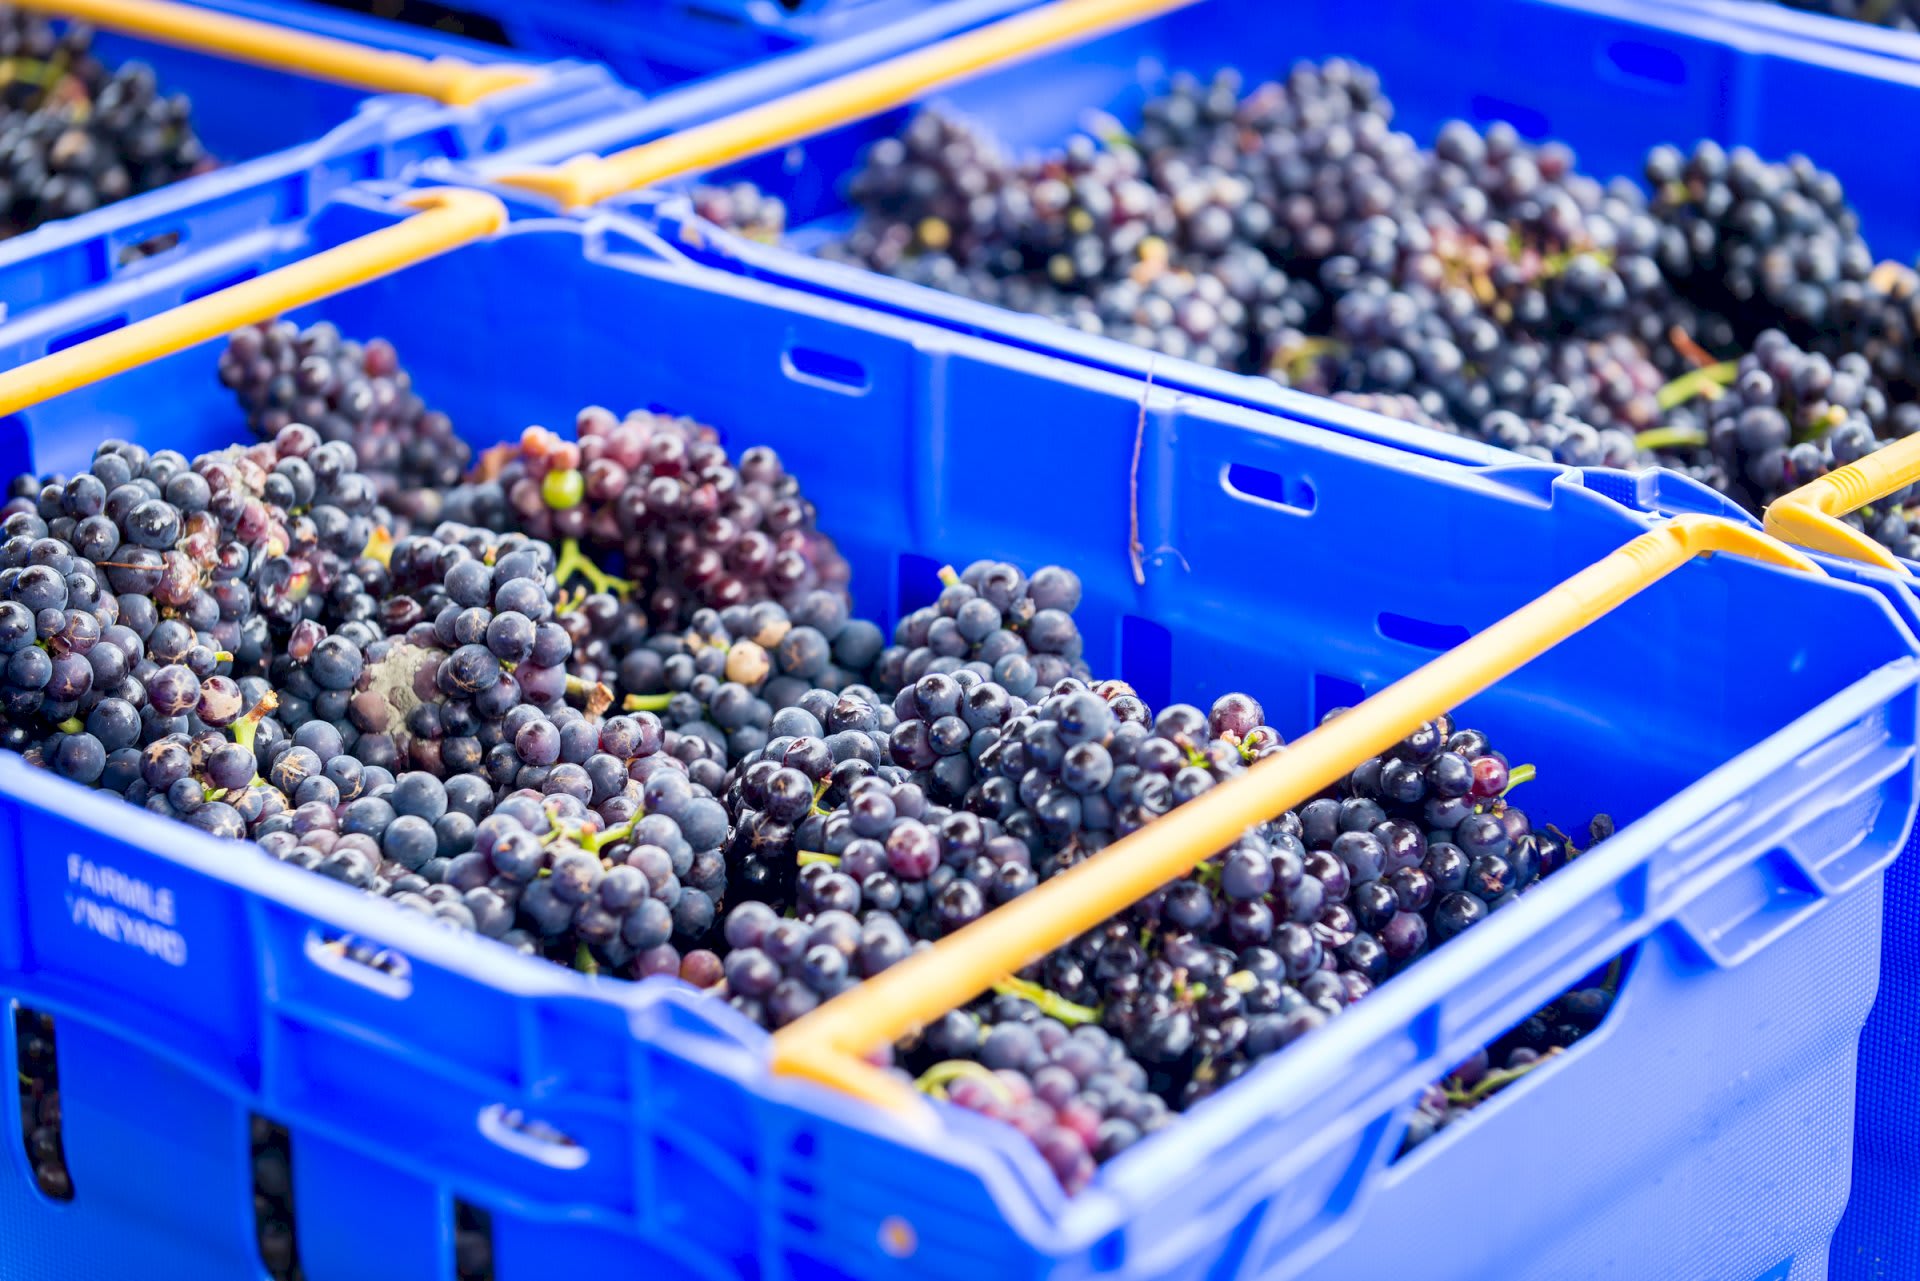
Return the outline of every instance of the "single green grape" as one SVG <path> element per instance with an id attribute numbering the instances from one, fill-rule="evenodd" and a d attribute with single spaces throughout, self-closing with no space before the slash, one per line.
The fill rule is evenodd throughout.
<path id="1" fill-rule="evenodd" d="M 584 498 L 585 485 L 582 473 L 576 469 L 550 471 L 542 482 L 542 498 L 549 507 L 558 510 L 569 509 L 578 505 Z"/>

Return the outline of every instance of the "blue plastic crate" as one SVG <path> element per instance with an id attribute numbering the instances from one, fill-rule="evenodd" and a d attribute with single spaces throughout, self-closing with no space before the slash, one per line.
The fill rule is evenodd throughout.
<path id="1" fill-rule="evenodd" d="M 410 95 L 375 95 L 301 76 L 108 32 L 98 36 L 98 51 L 111 65 L 135 57 L 155 66 L 162 87 L 194 98 L 196 124 L 208 148 L 226 167 L 0 243 L 0 315 L 14 314 L 113 279 L 155 269 L 172 255 L 309 216 L 335 191 L 354 181 L 396 177 L 422 164 L 465 162 L 553 135 L 563 155 L 573 130 L 602 117 L 617 116 L 639 137 L 655 137 L 834 75 L 1015 10 L 1030 0 L 950 0 L 935 5 L 868 5 L 876 12 L 900 10 L 898 19 L 818 38 L 814 47 L 648 96 L 599 67 L 555 62 L 541 83 L 510 89 L 467 107 L 447 107 Z M 500 48 L 289 0 L 203 0 L 204 7 L 424 57 L 451 56 L 477 63 L 517 60 Z M 673 47 L 675 22 L 665 20 L 625 35 L 637 50 Z"/>
<path id="2" fill-rule="evenodd" d="M 1239 66 L 1251 80 L 1284 73 L 1296 60 L 1347 56 L 1377 68 L 1396 107 L 1395 126 L 1428 143 L 1449 119 L 1511 122 L 1524 136 L 1569 142 L 1587 173 L 1637 175 L 1649 146 L 1709 137 L 1776 156 L 1804 150 L 1845 180 L 1872 244 L 1883 256 L 1910 259 L 1920 250 L 1920 228 L 1907 175 L 1920 169 L 1920 134 L 1895 128 L 1862 130 L 1857 121 L 1901 121 L 1920 90 L 1920 60 L 1905 61 L 1724 17 L 1712 10 L 1645 0 L 1393 0 L 1365 5 L 1319 0 L 1290 4 L 1281 22 L 1261 0 L 1208 0 L 1063 52 L 1027 61 L 932 95 L 1016 147 L 1056 147 L 1100 109 L 1129 125 L 1170 71 Z M 1152 364 L 1156 381 L 1467 462 L 1502 456 L 1458 437 L 1383 420 L 1277 387 L 1267 379 L 1212 371 L 1026 316 L 752 242 L 688 220 L 684 207 L 646 193 L 609 202 L 664 221 L 693 255 L 734 270 L 1074 359 L 1092 367 L 1140 375 Z M 854 224 L 843 186 L 870 142 L 898 132 L 911 113 L 901 109 L 702 178 L 751 180 L 786 201 L 793 230 L 789 244 L 806 250 Z M 461 169 L 480 178 L 643 142 L 646 131 L 611 117 Z M 1702 494 L 1685 506 L 1715 502 Z"/>
<path id="3" fill-rule="evenodd" d="M 539 83 L 509 89 L 466 107 L 447 107 L 413 95 L 380 94 L 102 29 L 94 49 L 109 67 L 134 59 L 152 65 L 163 92 L 183 92 L 193 99 L 195 128 L 221 168 L 0 242 L 0 314 L 14 314 L 130 273 L 154 269 L 174 254 L 309 213 L 347 182 L 397 175 L 426 158 L 471 158 L 605 112 L 635 109 L 643 100 L 599 67 L 554 63 Z M 209 0 L 204 7 L 426 58 L 451 56 L 478 63 L 510 60 L 504 50 L 322 10 L 299 22 L 256 0 Z"/>
<path id="4" fill-rule="evenodd" d="M 1464 714 L 1538 763 L 1530 809 L 1562 817 L 1608 808 L 1623 824 L 1613 840 L 1101 1172 L 1071 1203 L 1013 1132 L 952 1109 L 925 1135 L 816 1086 L 768 1077 L 759 1030 L 673 981 L 595 981 L 420 922 L 385 904 L 0 758 L 0 993 L 56 1015 L 72 1203 L 49 1203 L 29 1184 L 11 1100 L 0 1130 L 0 1276 L 256 1277 L 246 1156 L 250 1110 L 290 1127 L 302 1255 L 309 1278 L 445 1278 L 455 1197 L 492 1211 L 501 1281 L 618 1270 L 713 1278 L 1248 1277 L 1819 1277 L 1848 1191 L 1857 1039 L 1876 989 L 1883 873 L 1913 826 L 1920 647 L 1878 590 L 1721 556 L 1691 564 L 1474 701 Z M 731 443 L 776 445 L 842 542 L 864 610 L 892 619 L 940 563 L 995 555 L 1080 569 L 1089 660 L 1159 700 L 1249 688 L 1288 733 L 1423 663 L 1446 638 L 1478 629 L 1648 527 L 1566 468 L 1461 466 L 691 265 L 612 221 L 535 220 L 300 313 L 395 339 L 424 393 L 480 444 L 598 403 L 670 407 L 716 423 Z M 206 345 L 0 421 L 0 470 L 73 468 L 108 434 L 193 450 L 226 442 L 241 428 Z M 1405 1160 L 1392 1161 L 1415 1089 L 1622 949 L 1632 954 L 1616 1011 L 1601 1030 Z M 229 243 L 0 327 L 3 367 L 393 220 L 370 191 L 276 237 Z M 170 895 L 136 946 L 102 934 L 91 864 Z M 349 933 L 404 957 L 403 978 L 341 962 L 321 945 Z M 1022 503 L 998 482 L 1008 460 L 1074 481 Z M 575 1140 L 563 1154 L 503 1125 L 516 1109 Z M 1433 1218 L 1498 1200 L 1437 1249 Z M 1136 513 L 1147 559 L 1138 584 L 1125 547 Z"/>

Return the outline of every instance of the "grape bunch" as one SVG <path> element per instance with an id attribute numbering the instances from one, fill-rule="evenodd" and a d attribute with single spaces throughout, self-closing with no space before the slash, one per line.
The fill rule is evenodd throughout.
<path id="1" fill-rule="evenodd" d="M 861 904 L 859 884 L 851 874 L 865 875 L 872 850 L 864 846 L 846 872 L 835 866 L 842 861 L 834 850 L 852 832 L 850 817 L 841 814 L 829 831 L 830 806 L 849 800 L 861 784 L 879 784 L 893 712 L 865 687 L 851 687 L 841 692 L 811 691 L 796 704 L 777 713 L 769 727 L 775 736 L 740 760 L 725 794 L 732 832 L 729 848 L 730 871 L 739 899 L 788 905 L 797 892 L 816 910 L 857 911 Z M 899 793 L 898 803 L 912 813 L 925 814 L 924 798 L 915 787 Z"/>
<path id="2" fill-rule="evenodd" d="M 1046 1040 L 1101 1031 L 1123 1052 L 1124 1074 L 1066 1098 L 1080 1122 L 1040 1143 L 1042 1154 L 1071 1191 L 1089 1167 L 1165 1123 L 1171 1114 L 1229 1085 L 1261 1058 L 1312 1032 L 1391 974 L 1526 891 L 1574 854 L 1572 846 L 1552 828 L 1510 839 L 1526 818 L 1510 806 L 1474 804 L 1454 835 L 1480 852 L 1469 856 L 1438 830 L 1417 863 L 1417 825 L 1386 820 L 1369 832 L 1351 825 L 1301 858 L 1300 849 L 1326 840 L 1326 821 L 1372 817 L 1362 795 L 1379 770 L 1405 795 L 1413 774 L 1404 755 L 1392 771 L 1370 761 L 1345 783 L 1345 799 L 1320 798 L 1145 902 L 1054 954 L 966 1011 L 983 1029 L 1017 1014 Z M 1404 1144 L 1411 1147 L 1584 1035 L 1605 1015 L 1611 985 L 1565 996 L 1468 1062 L 1421 1100 L 1441 1099 L 1446 1113 L 1413 1121 Z M 940 1079 L 955 1080 L 981 1064 L 993 1069 L 1007 1090 L 970 1086 L 953 1101 L 1004 1118 L 1011 1098 L 1047 1091 L 1033 1062 L 1009 1063 L 996 1053 L 991 1032 L 956 1037 L 948 1019 Z M 1461 755 L 1449 749 L 1432 773 L 1452 778 Z M 1479 736 L 1465 730 L 1447 742 L 1472 751 Z M 1412 739 L 1431 744 L 1439 727 L 1430 726 Z M 1490 783 L 1499 774 L 1492 763 L 1477 771 Z M 1596 839 L 1610 829 L 1599 819 Z"/>
<path id="3" fill-rule="evenodd" d="M 1110 297 L 1167 279 L 1227 280 L 1204 305 L 1165 309 L 1154 323 L 1102 324 L 1109 314 L 1140 316 L 1132 306 L 1027 308 L 1203 363 L 1262 371 L 1319 393 L 1394 397 L 1401 414 L 1497 440 L 1515 437 L 1540 456 L 1591 465 L 1634 463 L 1632 434 L 1655 426 L 1666 333 L 1684 320 L 1716 339 L 1719 331 L 1674 307 L 1653 255 L 1660 231 L 1637 188 L 1601 185 L 1575 171 L 1564 147 L 1530 147 L 1504 124 L 1481 133 L 1455 123 L 1428 153 L 1389 127 L 1393 112 L 1370 73 L 1338 60 L 1238 96 L 1239 78 L 1226 72 L 1208 84 L 1178 76 L 1167 95 L 1148 104 L 1138 137 L 1113 142 L 1116 152 L 1146 155 L 1150 186 L 1179 212 L 1168 240 L 1154 242 L 1170 261 L 1104 291 Z M 898 157 L 882 143 L 869 167 L 887 170 Z M 890 225 L 886 211 L 868 208 L 868 224 Z M 879 232 L 848 240 L 853 257 Z"/>
<path id="4" fill-rule="evenodd" d="M 1706 139 L 1684 158 L 1675 147 L 1656 147 L 1647 158 L 1644 175 L 1654 194 L 1651 210 L 1660 223 L 1659 258 L 1675 289 L 1731 318 L 1750 340 L 1761 329 L 1781 327 L 1794 336 L 1808 337 L 1826 328 L 1835 289 L 1844 282 L 1863 283 L 1875 266 L 1839 180 L 1800 155 L 1785 163 L 1769 164 L 1744 147 L 1728 152 Z"/>
<path id="5" fill-rule="evenodd" d="M 1482 439 L 1543 460 L 1583 466 L 1632 466 L 1638 454 L 1635 433 L 1653 420 L 1660 375 L 1628 341 L 1572 338 L 1553 345 L 1504 338 L 1464 291 L 1455 287 L 1439 298 L 1418 287 L 1398 291 L 1376 282 L 1344 294 L 1336 305 L 1330 337 L 1318 338 L 1290 329 L 1280 330 L 1270 361 L 1281 379 L 1305 390 L 1368 404 L 1382 398 L 1398 411 L 1389 416 L 1455 429 L 1460 422 L 1476 422 Z"/>
<path id="6" fill-rule="evenodd" d="M 1027 998 L 1010 992 L 948 1014 L 929 1028 L 907 1049 L 906 1058 L 919 1069 L 914 1083 L 925 1093 L 1007 1124 L 1029 1139 L 1067 1193 L 1078 1193 L 1090 1183 L 1098 1166 L 1171 1123 L 1174 1113 L 1149 1086 L 1147 1072 L 1113 1035 L 1094 1023 L 1061 1021 Z"/>
<path id="7" fill-rule="evenodd" d="M 938 604 L 902 620 L 896 645 L 877 654 L 875 684 L 812 689 L 772 717 L 766 746 L 739 759 L 729 800 L 735 832 L 731 849 L 736 883 L 745 897 L 785 903 L 796 891 L 812 906 L 856 912 L 864 905 L 892 914 L 912 936 L 933 938 L 960 927 L 1034 883 L 1030 853 L 1015 850 L 981 819 L 987 806 L 1013 812 L 1002 789 L 966 808 L 959 805 L 1000 766 L 993 747 L 1026 704 L 993 674 L 1031 693 L 1037 664 L 1067 681 L 1083 643 L 1071 615 L 1081 587 L 1070 571 L 1049 567 L 1029 578 L 1002 562 L 979 562 L 951 579 Z M 1063 792 L 1038 811 L 1072 826 Z M 1025 833 L 1039 820 L 1023 810 L 1012 822 L 1015 833 Z M 959 653 L 934 652 L 950 631 Z M 876 634 L 862 631 L 862 647 L 871 653 Z M 905 672 L 920 673 L 911 686 L 898 685 Z M 889 705 L 875 688 L 896 692 Z"/>
<path id="8" fill-rule="evenodd" d="M 460 482 L 472 455 L 445 413 L 427 408 L 391 343 L 377 338 L 363 344 L 343 340 L 334 325 L 320 321 L 303 331 L 284 320 L 246 328 L 231 335 L 218 367 L 222 382 L 234 392 L 257 436 L 270 440 L 295 421 L 315 429 L 324 441 L 349 443 L 357 455 L 359 471 L 372 479 L 380 502 L 410 524 L 430 524 L 437 519 L 444 492 Z"/>
<path id="9" fill-rule="evenodd" d="M 57 29 L 46 16 L 8 7 L 0 8 L 0 53 L 10 70 L 0 100 L 0 236 L 18 235 L 53 220 L 71 217 L 211 169 L 212 162 L 193 129 L 190 104 L 184 96 L 161 96 L 152 69 L 134 61 L 110 70 L 92 53 L 93 30 L 76 22 Z"/>
<path id="10" fill-rule="evenodd" d="M 98 451 L 88 472 L 14 483 L 0 523 L 0 650 L 8 659 L 0 697 L 0 744 L 34 750 L 63 775 L 88 784 L 104 777 L 115 752 L 114 784 L 131 785 L 127 753 L 170 734 L 227 733 L 263 752 L 279 741 L 279 725 L 261 712 L 273 694 L 263 679 L 283 643 L 328 608 L 372 608 L 354 568 L 372 530 L 373 495 L 345 446 L 321 444 L 311 430 L 295 424 L 273 442 L 210 453 L 190 462 L 178 453 L 110 442 Z"/>
<path id="11" fill-rule="evenodd" d="M 1710 380 L 1700 384 L 1712 392 L 1700 407 L 1709 444 L 1738 495 L 1755 507 L 1872 452 L 1887 431 L 1890 412 L 1884 393 L 1872 383 L 1866 358 L 1852 352 L 1832 362 L 1823 355 L 1801 349 L 1783 333 L 1774 329 L 1758 336 L 1751 352 L 1728 370 L 1732 383 L 1722 391 Z M 1911 425 L 1919 421 L 1920 405 L 1899 406 L 1900 417 Z M 1901 548 L 1908 538 L 1904 528 L 1887 531 L 1890 547 Z"/>
<path id="12" fill-rule="evenodd" d="M 1364 762 L 1335 790 L 1277 818 L 1115 921 L 1052 955 L 1034 977 L 1048 990 L 1079 1006 L 1105 1009 L 1107 1028 L 1122 1037 L 1170 1101 L 1188 1103 L 1235 1078 L 1255 1057 L 1286 1045 L 1440 943 L 1476 923 L 1567 861 L 1569 848 L 1557 832 L 1535 832 L 1526 814 L 1503 799 L 1514 774 L 1477 731 L 1455 731 L 1444 718 L 1417 731 L 1386 757 Z M 1208 744 L 1199 754 L 1230 762 L 1223 744 L 1253 758 L 1280 749 L 1272 730 L 1258 723 L 1259 705 L 1242 695 L 1228 695 L 1204 721 L 1196 709 L 1174 705 L 1156 717 L 1156 739 Z M 1197 765 L 1180 765 L 1173 777 L 1175 806 L 1208 785 Z"/>
<path id="13" fill-rule="evenodd" d="M 724 991 L 731 1006 L 764 1025 L 775 1029 L 794 1021 L 826 1001 L 905 958 L 916 946 L 893 917 L 871 912 L 864 921 L 842 908 L 817 908 L 804 918 L 784 917 L 765 901 L 749 900 L 732 909 L 725 921 Z"/>
<path id="14" fill-rule="evenodd" d="M 876 212 L 877 217 L 854 233 L 847 251 L 883 270 L 922 253 L 945 258 L 962 267 L 990 243 L 986 237 L 998 216 L 994 190 L 1003 185 L 1008 164 L 986 137 L 965 122 L 935 113 L 917 114 L 899 138 L 882 140 L 874 149 L 867 165 L 853 176 L 850 194 L 857 203 Z M 1021 265 L 1016 247 L 1009 246 L 1002 274 L 1015 274 Z"/>
<path id="15" fill-rule="evenodd" d="M 1631 188 L 1607 189 L 1574 169 L 1572 152 L 1558 143 L 1529 147 L 1511 126 L 1496 122 L 1483 133 L 1457 120 L 1444 127 L 1410 183 L 1397 194 L 1396 208 L 1366 216 L 1343 227 L 1334 271 L 1342 276 L 1362 272 L 1401 287 L 1463 286 L 1498 327 L 1544 339 L 1603 331 L 1637 296 L 1658 290 L 1663 282 L 1650 254 L 1658 242 L 1657 226 L 1644 212 L 1638 191 Z"/>
<path id="16" fill-rule="evenodd" d="M 1078 577 L 1064 567 L 1048 566 L 1028 578 L 1015 565 L 981 560 L 957 576 L 949 570 L 942 575 L 943 591 L 933 604 L 905 615 L 896 628 L 894 644 L 880 653 L 876 674 L 878 689 L 895 692 L 929 674 L 953 674 L 965 669 L 1019 697 L 1069 677 L 1085 678 L 1090 674 L 1082 658 L 1084 644 L 1071 615 L 1081 601 L 1082 587 Z"/>
<path id="17" fill-rule="evenodd" d="M 687 419 L 639 411 L 622 418 L 594 406 L 577 415 L 577 443 L 540 428 L 529 429 L 518 443 L 487 451 L 474 480 L 448 495 L 447 516 L 467 523 L 522 532 L 563 546 L 562 569 L 577 566 L 600 586 L 628 588 L 656 628 L 669 629 L 685 623 L 696 609 L 790 600 L 815 588 L 844 593 L 850 570 L 830 539 L 817 529 L 815 510 L 771 448 L 749 447 L 734 464 L 712 429 Z M 617 579 L 597 568 L 599 561 L 617 563 L 624 578 Z"/>

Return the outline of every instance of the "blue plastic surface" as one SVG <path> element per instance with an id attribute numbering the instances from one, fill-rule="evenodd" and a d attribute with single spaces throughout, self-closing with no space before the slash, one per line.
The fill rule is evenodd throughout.
<path id="1" fill-rule="evenodd" d="M 649 89 L 667 87 L 763 60 L 859 35 L 938 6 L 937 0 L 536 0 L 450 0 L 450 6 L 497 22 L 515 48 L 536 56 L 578 58 L 607 63 L 630 84 Z"/>
<path id="2" fill-rule="evenodd" d="M 408 918 L 391 906 L 0 758 L 0 994 L 55 1013 L 74 1202 L 50 1204 L 28 1182 L 9 1091 L 0 1144 L 0 1276 L 254 1279 L 244 1122 L 255 1109 L 290 1127 L 302 1256 L 312 1281 L 445 1278 L 455 1196 L 493 1211 L 500 1281 L 592 1273 L 866 1279 L 1020 1277 L 1818 1278 L 1848 1189 L 1857 1037 L 1876 990 L 1883 873 L 1913 826 L 1920 648 L 1878 590 L 1723 556 L 1694 562 L 1470 704 L 1464 714 L 1539 765 L 1528 808 L 1571 824 L 1602 807 L 1623 823 L 1614 839 L 1104 1170 L 1070 1203 L 1013 1132 L 953 1110 L 926 1136 L 830 1092 L 766 1075 L 763 1035 L 718 1003 L 666 982 L 595 981 Z M 842 543 L 862 608 L 888 620 L 927 594 L 933 566 L 987 555 L 1073 564 L 1083 575 L 1089 660 L 1159 701 L 1250 689 L 1289 734 L 1432 656 L 1382 632 L 1382 613 L 1474 631 L 1648 526 L 1565 468 L 1459 466 L 696 266 L 616 223 L 534 220 L 301 313 L 396 340 L 422 392 L 481 444 L 594 403 L 665 406 L 716 423 L 730 443 L 776 445 Z M 241 431 L 208 344 L 0 421 L 0 470 L 73 468 L 108 434 L 196 450 Z M 351 193 L 308 222 L 234 241 L 0 326 L 0 368 L 391 221 L 373 193 Z M 1603 1029 L 1404 1161 L 1392 1162 L 1414 1090 L 1599 964 L 1633 949 L 1617 1009 Z M 156 955 L 86 927 L 101 907 L 77 859 L 172 893 Z M 517 1109 L 570 1135 L 589 1155 L 578 1169 L 553 1168 L 488 1138 L 501 1109 Z M 337 962 L 316 944 L 347 932 L 405 957 L 403 985 Z M 1039 482 L 1025 501 L 999 483 L 1010 462 Z M 1125 547 L 1136 514 L 1146 560 L 1138 583 Z"/>

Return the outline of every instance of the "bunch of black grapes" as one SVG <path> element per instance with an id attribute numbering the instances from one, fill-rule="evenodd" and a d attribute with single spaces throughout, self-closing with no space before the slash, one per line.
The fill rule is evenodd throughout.
<path id="1" fill-rule="evenodd" d="M 334 326 L 321 321 L 303 331 L 284 321 L 243 329 L 232 335 L 219 363 L 220 377 L 243 406 L 256 436 L 271 439 L 288 423 L 299 422 L 315 428 L 324 440 L 352 445 L 362 472 L 372 478 L 381 501 L 409 524 L 431 524 L 439 515 L 446 491 L 461 482 L 472 455 L 445 413 L 430 409 L 416 392 L 391 343 L 377 338 L 364 344 L 343 340 Z"/>
<path id="2" fill-rule="evenodd" d="M 9 71 L 0 90 L 0 236 L 17 235 L 51 221 L 75 216 L 210 169 L 213 163 L 193 130 L 190 102 L 183 96 L 162 96 L 151 68 L 135 62 L 109 69 L 94 55 L 92 29 L 76 22 L 58 28 L 46 16 L 0 7 L 0 56 Z"/>

